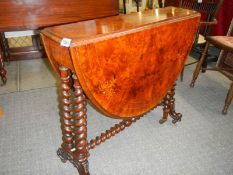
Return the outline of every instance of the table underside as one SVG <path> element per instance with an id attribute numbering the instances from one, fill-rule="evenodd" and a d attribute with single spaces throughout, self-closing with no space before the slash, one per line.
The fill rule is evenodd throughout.
<path id="1" fill-rule="evenodd" d="M 57 152 L 58 156 L 61 158 L 62 162 L 70 161 L 77 169 L 80 175 L 89 175 L 88 163 L 89 151 L 117 134 L 125 129 L 125 128 L 130 126 L 142 117 L 143 115 L 133 118 L 123 119 L 120 123 L 116 124 L 109 129 L 87 142 L 87 109 L 86 107 L 87 103 L 87 99 L 76 75 L 73 71 L 61 65 L 59 67 L 61 81 L 60 88 L 61 92 L 60 101 L 61 118 L 62 138 L 63 142 Z M 182 115 L 180 113 L 176 113 L 175 108 L 175 101 L 174 97 L 175 93 L 175 84 L 167 93 L 165 96 L 157 106 L 163 106 L 163 117 L 159 120 L 160 124 L 164 123 L 167 119 L 169 115 L 173 118 L 172 122 L 175 123 L 181 120 Z"/>

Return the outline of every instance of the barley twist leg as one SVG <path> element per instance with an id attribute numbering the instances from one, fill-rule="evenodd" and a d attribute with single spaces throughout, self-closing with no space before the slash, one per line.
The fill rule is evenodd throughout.
<path id="1" fill-rule="evenodd" d="M 173 119 L 172 122 L 173 123 L 175 124 L 176 122 L 181 121 L 182 115 L 181 113 L 177 113 L 175 110 L 175 97 L 174 99 L 175 92 L 175 88 L 176 84 L 174 84 L 171 90 L 168 92 L 170 96 L 169 102 L 170 110 L 169 114 L 172 118 Z"/>
<path id="2" fill-rule="evenodd" d="M 159 121 L 160 124 L 162 124 L 167 121 L 168 116 L 170 111 L 169 104 L 169 102 L 170 94 L 167 93 L 163 100 L 162 104 L 163 108 L 163 116 Z"/>
<path id="3" fill-rule="evenodd" d="M 61 111 L 61 120 L 62 138 L 63 142 L 62 144 L 62 148 L 58 149 L 57 153 L 60 158 L 61 158 L 62 162 L 65 162 L 70 159 L 69 158 L 65 150 L 67 150 L 71 152 L 74 148 L 74 144 L 73 127 L 72 129 L 73 121 L 72 115 L 71 100 L 71 88 L 70 84 L 71 74 L 69 69 L 63 66 L 61 66 L 59 67 L 61 78 L 61 107 L 60 105 Z"/>
<path id="4" fill-rule="evenodd" d="M 73 76 L 74 88 L 74 124 L 75 144 L 75 153 L 74 151 L 75 156 L 78 159 L 76 163 L 79 164 L 76 167 L 81 175 L 89 175 L 88 161 L 89 153 L 88 149 L 87 132 L 87 114 L 86 104 L 87 106 L 86 98 L 80 85 L 76 75 L 73 72 L 72 78 Z"/>

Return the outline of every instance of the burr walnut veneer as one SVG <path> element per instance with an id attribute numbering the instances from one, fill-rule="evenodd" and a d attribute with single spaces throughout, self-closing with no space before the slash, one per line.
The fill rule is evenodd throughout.
<path id="1" fill-rule="evenodd" d="M 70 160 L 78 169 L 80 174 L 89 174 L 88 170 L 87 161 L 89 154 L 89 150 L 117 133 L 121 131 L 149 111 L 159 105 L 163 106 L 164 113 L 160 123 L 162 123 L 167 120 L 168 114 L 173 118 L 174 123 L 181 120 L 181 115 L 175 112 L 174 105 L 174 83 L 182 69 L 186 58 L 192 45 L 198 24 L 201 16 L 197 12 L 171 7 L 162 9 L 159 9 L 125 15 L 116 16 L 52 27 L 47 28 L 42 31 L 42 37 L 48 57 L 54 69 L 61 78 L 62 101 L 61 105 L 63 138 L 62 148 L 58 149 L 58 154 L 63 161 Z M 120 123 L 116 125 L 89 142 L 86 138 L 87 123 L 86 118 L 86 96 L 96 109 L 105 115 L 110 117 L 124 119 Z"/>

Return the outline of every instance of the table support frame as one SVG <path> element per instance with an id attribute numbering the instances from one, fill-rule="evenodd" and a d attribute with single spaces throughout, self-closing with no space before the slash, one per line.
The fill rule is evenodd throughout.
<path id="1" fill-rule="evenodd" d="M 69 69 L 63 66 L 59 66 L 61 83 L 61 104 L 60 102 L 61 115 L 62 143 L 60 148 L 57 150 L 57 154 L 60 158 L 63 163 L 70 161 L 77 169 L 80 175 L 90 175 L 89 170 L 88 164 L 89 150 L 93 149 L 97 146 L 124 130 L 125 128 L 130 126 L 142 117 L 144 115 L 133 118 L 128 119 L 124 119 L 120 122 L 104 132 L 95 138 L 90 140 L 90 142 L 87 141 L 87 111 L 86 107 L 87 103 L 85 95 L 80 85 L 76 74 Z M 175 112 L 175 101 L 174 97 L 175 93 L 175 84 L 167 93 L 163 100 L 158 106 L 163 106 L 163 116 L 159 122 L 161 124 L 167 121 L 168 116 L 171 116 L 173 124 L 181 120 L 182 115 Z"/>

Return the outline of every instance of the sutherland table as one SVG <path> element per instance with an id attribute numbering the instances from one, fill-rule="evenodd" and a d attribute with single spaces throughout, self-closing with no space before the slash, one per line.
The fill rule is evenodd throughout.
<path id="1" fill-rule="evenodd" d="M 125 15 L 121 15 L 99 19 L 86 21 L 53 27 L 47 28 L 42 31 L 42 37 L 46 51 L 52 66 L 61 79 L 61 116 L 62 139 L 63 143 L 57 152 L 63 162 L 70 161 L 78 170 L 81 175 L 89 175 L 88 164 L 89 151 L 116 134 L 120 132 L 158 105 L 163 105 L 163 116 L 159 123 L 165 122 L 169 114 L 173 119 L 173 124 L 181 120 L 181 114 L 175 112 L 174 105 L 174 84 L 182 68 L 186 58 L 191 48 L 200 18 L 199 14 L 193 11 L 171 7 L 159 9 Z M 105 115 L 114 118 L 121 118 L 122 121 L 88 142 L 87 139 L 87 106 L 86 96 L 96 109 Z"/>

